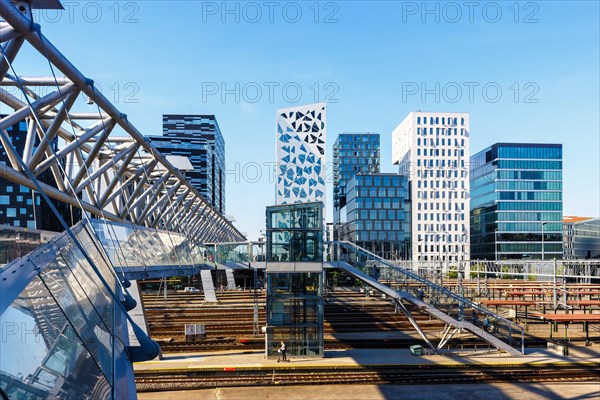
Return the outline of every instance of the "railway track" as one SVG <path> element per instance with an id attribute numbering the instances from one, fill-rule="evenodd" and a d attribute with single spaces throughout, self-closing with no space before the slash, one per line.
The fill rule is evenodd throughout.
<path id="1" fill-rule="evenodd" d="M 255 339 L 251 339 L 243 343 L 239 343 L 237 338 L 229 338 L 214 339 L 204 342 L 181 342 L 161 343 L 161 348 L 164 353 L 184 353 L 207 352 L 230 350 L 260 350 L 264 349 L 264 338 Z M 419 339 L 411 338 L 403 339 L 398 339 L 372 340 L 358 339 L 330 340 L 326 339 L 324 344 L 325 350 L 363 349 L 397 348 L 408 348 L 416 343 L 414 342 Z M 492 348 L 488 343 L 482 340 L 464 339 L 456 339 L 451 342 L 452 348 L 458 348 L 462 345 L 466 348 Z M 545 347 L 547 342 L 545 339 L 531 338 L 526 340 L 526 347 Z"/>
<path id="2" fill-rule="evenodd" d="M 406 384 L 463 383 L 524 382 L 581 382 L 600 381 L 600 369 L 596 366 L 558 366 L 554 365 L 513 367 L 509 366 L 476 366 L 472 365 L 447 367 L 423 365 L 419 366 L 351 367 L 342 368 L 326 367 L 317 368 L 267 368 L 252 370 L 227 370 L 197 371 L 136 371 L 136 383 L 138 392 L 151 391 L 186 390 L 206 388 L 248 386 L 299 385 L 338 384 Z"/>
<path id="3" fill-rule="evenodd" d="M 264 337 L 253 338 L 253 297 L 243 292 L 226 292 L 220 296 L 221 303 L 204 303 L 202 296 L 191 294 L 171 294 L 166 302 L 161 301 L 155 302 L 156 296 L 144 295 L 147 321 L 151 336 L 160 341 L 164 353 L 203 352 L 230 350 L 255 350 L 264 348 Z M 366 299 L 365 294 L 350 290 L 340 290 L 333 293 L 325 307 L 324 335 L 325 333 L 325 349 L 384 348 L 406 348 L 420 341 L 410 323 L 403 314 L 396 314 L 389 300 L 375 296 Z M 432 319 L 417 310 L 413 310 L 413 317 L 432 340 L 436 339 L 444 327 L 443 323 Z M 203 323 L 206 328 L 206 339 L 199 342 L 185 342 L 183 326 L 187 323 Z M 487 344 L 471 334 L 463 334 L 453 338 L 448 344 L 452 347 L 468 346 L 485 348 Z M 526 336 L 526 347 L 546 347 L 546 340 Z M 259 306 L 259 326 L 265 326 L 265 298 L 261 296 Z M 385 332 L 394 332 L 393 338 L 381 339 Z M 233 313 L 237 315 L 235 319 L 228 318 Z M 356 337 L 364 332 L 360 339 Z"/>

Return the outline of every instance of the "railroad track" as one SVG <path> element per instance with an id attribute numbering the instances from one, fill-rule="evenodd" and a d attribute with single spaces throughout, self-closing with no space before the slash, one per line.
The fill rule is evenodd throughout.
<path id="1" fill-rule="evenodd" d="M 210 352 L 228 350 L 260 350 L 264 349 L 264 339 L 254 340 L 244 343 L 238 343 L 237 338 L 222 338 L 204 342 L 180 342 L 162 343 L 161 348 L 164 353 L 177 353 Z M 355 339 L 331 340 L 326 339 L 324 344 L 325 350 L 369 349 L 386 348 L 407 348 L 415 344 L 416 338 L 400 338 L 398 339 L 376 340 Z M 490 348 L 489 344 L 483 340 L 465 339 L 454 339 L 451 343 L 452 347 L 457 348 L 463 345 L 467 348 Z M 526 347 L 542 347 L 546 346 L 546 339 L 531 338 L 526 340 Z"/>
<path id="2" fill-rule="evenodd" d="M 151 391 L 186 390 L 206 388 L 246 386 L 349 384 L 409 384 L 454 383 L 529 382 L 557 382 L 562 381 L 571 382 L 600 381 L 600 371 L 597 366 L 522 366 L 518 367 L 478 366 L 469 365 L 457 367 L 425 366 L 350 367 L 341 369 L 330 367 L 322 367 L 317 369 L 301 368 L 280 368 L 253 370 L 218 370 L 202 372 L 196 371 L 175 371 L 171 373 L 163 371 L 136 371 L 136 384 L 138 392 Z"/>

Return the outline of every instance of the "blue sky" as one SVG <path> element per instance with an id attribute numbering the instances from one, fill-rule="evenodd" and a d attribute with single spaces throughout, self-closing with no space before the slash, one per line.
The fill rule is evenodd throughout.
<path id="1" fill-rule="evenodd" d="M 113 2 L 71 2 L 62 14 L 48 12 L 37 16 L 45 35 L 87 76 L 94 79 L 102 89 L 144 134 L 160 134 L 162 113 L 215 113 L 226 141 L 227 183 L 227 214 L 235 215 L 239 229 L 254 239 L 264 226 L 264 207 L 274 202 L 274 184 L 269 163 L 275 162 L 275 109 L 328 100 L 328 149 L 340 132 L 374 131 L 381 134 L 382 172 L 397 171 L 391 163 L 391 131 L 411 111 L 465 111 L 471 113 L 471 154 L 498 141 L 564 143 L 564 214 L 600 216 L 600 128 L 599 3 L 595 1 L 575 2 L 475 2 L 471 9 L 463 2 L 428 2 L 424 9 L 424 2 L 229 2 L 169 1 Z M 32 63 L 27 53 L 15 63 L 19 75 L 49 74 L 42 64 Z"/>

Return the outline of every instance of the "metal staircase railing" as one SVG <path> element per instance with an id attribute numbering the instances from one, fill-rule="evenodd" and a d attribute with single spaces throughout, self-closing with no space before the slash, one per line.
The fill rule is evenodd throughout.
<path id="1" fill-rule="evenodd" d="M 325 253 L 328 257 L 327 261 L 342 261 L 360 269 L 373 278 L 398 291 L 408 292 L 443 313 L 462 323 L 461 327 L 470 330 L 485 339 L 496 339 L 523 353 L 524 349 L 524 328 L 519 325 L 456 293 L 392 262 L 384 259 L 369 251 L 349 242 L 326 242 L 329 247 Z"/>

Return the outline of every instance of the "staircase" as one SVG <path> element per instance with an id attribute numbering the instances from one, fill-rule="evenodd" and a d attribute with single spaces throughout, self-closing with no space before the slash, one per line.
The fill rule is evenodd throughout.
<path id="1" fill-rule="evenodd" d="M 384 259 L 350 242 L 328 242 L 332 249 L 332 260 L 325 263 L 328 267 L 337 268 L 358 279 L 395 300 L 398 307 L 406 314 L 413 325 L 433 350 L 439 350 L 458 330 L 467 330 L 483 339 L 499 350 L 515 355 L 524 355 L 524 331 L 522 327 L 459 295 L 442 286 L 428 280 L 390 261 Z M 441 341 L 435 347 L 429 340 L 404 306 L 403 301 L 412 304 L 422 311 L 447 324 Z"/>

